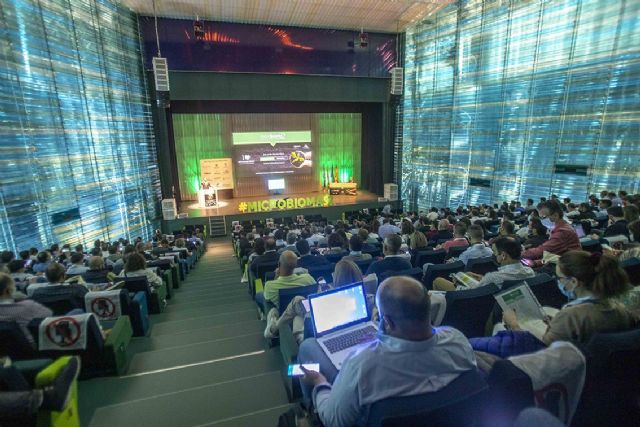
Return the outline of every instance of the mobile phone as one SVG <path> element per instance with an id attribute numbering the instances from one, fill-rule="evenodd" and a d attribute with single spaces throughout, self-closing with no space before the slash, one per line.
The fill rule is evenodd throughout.
<path id="1" fill-rule="evenodd" d="M 305 309 L 308 314 L 311 310 L 310 309 L 310 304 L 308 299 L 305 299 L 301 301 L 303 306 Z"/>
<path id="2" fill-rule="evenodd" d="M 290 376 L 302 376 L 305 374 L 304 373 L 301 368 L 301 364 L 289 364 L 288 367 L 287 375 Z M 319 363 L 310 363 L 306 364 L 303 364 L 304 368 L 311 371 L 319 372 Z"/>
<path id="3" fill-rule="evenodd" d="M 523 265 L 531 267 L 533 265 L 533 261 L 529 259 L 521 259 L 521 262 Z"/>

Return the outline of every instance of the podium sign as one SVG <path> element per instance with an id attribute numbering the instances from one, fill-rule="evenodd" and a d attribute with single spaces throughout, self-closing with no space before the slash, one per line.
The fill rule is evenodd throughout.
<path id="1" fill-rule="evenodd" d="M 212 188 L 223 189 L 233 189 L 234 187 L 233 167 L 231 158 L 220 158 L 216 159 L 200 159 L 200 178 L 202 182 L 206 179 Z"/>
<path id="2" fill-rule="evenodd" d="M 207 208 L 218 207 L 217 189 L 212 188 L 208 189 L 202 189 L 198 191 L 198 203 L 201 208 Z"/>

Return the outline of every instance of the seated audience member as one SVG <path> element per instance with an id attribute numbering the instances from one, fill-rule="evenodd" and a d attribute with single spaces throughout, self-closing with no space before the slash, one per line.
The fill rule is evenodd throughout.
<path id="1" fill-rule="evenodd" d="M 256 257 L 251 261 L 250 267 L 250 271 L 255 275 L 257 275 L 257 269 L 259 264 L 268 263 L 274 263 L 278 261 L 278 255 L 276 251 L 276 240 L 272 237 L 267 237 L 264 241 L 265 251 L 263 254 Z M 256 243 L 260 239 L 256 239 Z"/>
<path id="2" fill-rule="evenodd" d="M 470 226 L 468 230 L 469 246 L 463 253 L 461 253 L 458 259 L 466 265 L 470 259 L 489 257 L 493 255 L 491 248 L 487 246 L 484 241 L 484 231 L 481 225 L 475 224 Z"/>
<path id="3" fill-rule="evenodd" d="M 578 250 L 582 248 L 574 228 L 563 219 L 563 213 L 562 209 L 558 203 L 551 201 L 540 204 L 540 213 L 541 217 L 548 219 L 553 226 L 548 239 L 539 246 L 529 248 L 522 254 L 522 258 L 537 260 L 542 259 L 544 251 L 556 255 L 561 255 L 570 250 Z"/>
<path id="4" fill-rule="evenodd" d="M 191 256 L 191 253 L 186 246 L 186 242 L 184 238 L 177 238 L 174 243 L 174 245 L 172 249 L 177 252 L 186 252 L 187 256 Z"/>
<path id="5" fill-rule="evenodd" d="M 455 223 L 454 228 L 453 239 L 447 241 L 437 246 L 436 249 L 443 249 L 448 251 L 452 247 L 468 247 L 469 243 L 466 238 L 465 235 L 467 231 L 467 228 L 465 224 L 460 222 L 456 224 Z"/>
<path id="6" fill-rule="evenodd" d="M 333 230 L 333 226 L 327 225 L 324 229 L 324 233 L 320 239 L 318 239 L 317 244 L 319 246 L 323 246 L 328 245 L 328 237 L 332 234 Z"/>
<path id="7" fill-rule="evenodd" d="M 288 250 L 297 253 L 296 242 L 298 239 L 298 237 L 296 233 L 292 231 L 291 231 L 287 233 L 286 237 L 286 241 L 287 245 L 284 247 L 278 250 L 279 255 L 280 254 L 286 250 Z"/>
<path id="8" fill-rule="evenodd" d="M 372 244 L 373 243 L 379 242 L 381 238 L 380 237 L 378 233 L 379 231 L 380 223 L 376 220 L 374 218 L 367 229 L 368 233 L 368 240 L 370 240 Z"/>
<path id="9" fill-rule="evenodd" d="M 578 207 L 579 215 L 575 218 L 573 219 L 578 220 L 593 220 L 597 219 L 595 214 L 591 209 L 588 203 L 587 203 L 582 202 Z"/>
<path id="10" fill-rule="evenodd" d="M 14 281 L 17 286 L 21 289 L 25 289 L 28 285 L 30 283 L 36 279 L 36 277 L 32 275 L 25 272 L 25 264 L 23 260 L 12 260 L 8 265 L 9 274 Z"/>
<path id="11" fill-rule="evenodd" d="M 430 296 L 419 281 L 406 277 L 393 277 L 382 282 L 375 298 L 380 314 L 380 328 L 378 337 L 368 345 L 345 361 L 339 374 L 328 360 L 315 339 L 303 340 L 298 356 L 300 363 L 320 362 L 320 373 L 305 370 L 303 389 L 306 399 L 311 393 L 313 403 L 323 424 L 327 426 L 349 426 L 366 424 L 369 408 L 374 402 L 393 397 L 408 396 L 439 391 L 465 372 L 476 369 L 475 356 L 466 338 L 456 329 L 445 327 L 434 328 L 430 321 Z"/>
<path id="12" fill-rule="evenodd" d="M 336 264 L 333 274 L 333 279 L 332 288 L 337 288 L 358 282 L 362 282 L 363 276 L 361 271 L 357 264 L 351 260 L 345 257 Z"/>
<path id="13" fill-rule="evenodd" d="M 285 235 L 283 230 L 281 229 L 276 229 L 273 234 L 273 238 L 275 239 L 275 244 L 277 249 L 282 248 L 286 246 L 286 242 L 284 240 Z"/>
<path id="14" fill-rule="evenodd" d="M 267 317 L 267 324 L 264 334 L 265 338 L 270 339 L 278 335 L 280 328 L 284 325 L 290 323 L 294 337 L 298 343 L 302 342 L 304 335 L 304 318 L 306 314 L 306 310 L 302 304 L 304 297 L 298 296 L 293 298 L 287 307 L 278 318 L 279 312 L 274 309 L 270 310 Z M 343 259 L 337 263 L 333 275 L 333 281 L 331 288 L 335 288 L 362 281 L 362 274 L 358 266 L 354 262 Z M 319 288 L 318 292 L 324 291 Z"/>
<path id="15" fill-rule="evenodd" d="M 99 256 L 92 256 L 89 260 L 89 264 L 88 269 L 82 276 L 85 282 L 90 283 L 106 283 L 111 282 L 115 279 L 116 275 L 108 270 L 106 269 L 104 259 Z"/>
<path id="16" fill-rule="evenodd" d="M 474 288 L 484 286 L 492 283 L 500 287 L 504 281 L 511 280 L 522 280 L 536 276 L 535 273 L 530 267 L 525 266 L 520 262 L 521 248 L 521 244 L 511 237 L 499 237 L 492 243 L 492 250 L 500 266 L 497 271 L 481 275 L 468 272 L 468 274 L 479 280 L 479 284 L 470 286 L 457 285 L 447 279 L 441 278 L 436 278 L 433 283 L 433 289 L 438 290 L 449 291 Z"/>
<path id="17" fill-rule="evenodd" d="M 529 222 L 528 227 L 526 228 L 528 232 L 526 238 L 523 243 L 524 250 L 542 245 L 547 239 L 547 228 L 544 226 L 539 218 L 532 218 Z"/>
<path id="18" fill-rule="evenodd" d="M 4 388 L 0 391 L 0 413 L 7 426 L 14 425 L 30 425 L 30 421 L 43 417 L 38 411 L 51 412 L 61 412 L 66 409 L 74 392 L 77 377 L 80 371 L 80 357 L 72 356 L 68 363 L 63 366 L 51 384 L 41 388 L 31 388 L 28 383 L 22 390 L 11 391 Z M 9 357 L 1 357 L 0 363 L 3 382 L 13 381 L 20 382 L 26 381 L 17 367 L 13 366 Z M 9 419 L 6 419 L 5 414 L 10 414 Z"/>
<path id="19" fill-rule="evenodd" d="M 8 267 L 8 264 L 15 259 L 15 254 L 11 251 L 4 251 L 0 252 L 0 267 Z"/>
<path id="20" fill-rule="evenodd" d="M 416 250 L 424 249 L 428 247 L 428 242 L 426 236 L 421 231 L 415 230 L 409 237 L 409 247 L 411 251 L 418 251 Z"/>
<path id="21" fill-rule="evenodd" d="M 45 295 L 48 293 L 55 293 L 61 287 L 71 291 L 71 297 L 75 308 L 84 309 L 84 297 L 88 290 L 85 286 L 74 282 L 81 277 L 79 276 L 66 280 L 64 267 L 58 263 L 52 263 L 47 269 L 45 273 L 48 283 L 38 283 L 30 284 L 27 288 L 27 296 L 36 298 L 39 295 Z"/>
<path id="22" fill-rule="evenodd" d="M 345 252 L 343 245 L 343 237 L 339 233 L 335 232 L 330 234 L 328 240 L 328 249 L 324 254 L 341 254 Z"/>
<path id="23" fill-rule="evenodd" d="M 119 277 L 138 277 L 143 276 L 147 278 L 148 282 L 152 289 L 160 287 L 163 285 L 163 280 L 153 270 L 146 268 L 146 260 L 140 253 L 135 252 L 128 255 L 125 262 L 124 268 L 118 276 Z"/>
<path id="24" fill-rule="evenodd" d="M 372 236 L 367 229 L 363 227 L 359 229 L 357 234 L 361 239 L 363 243 L 363 247 L 362 250 L 364 251 L 377 250 L 379 242 L 377 238 L 373 237 Z"/>
<path id="25" fill-rule="evenodd" d="M 42 251 L 37 254 L 36 259 L 32 267 L 33 272 L 36 274 L 43 274 L 51 263 L 53 262 L 53 259 L 51 253 L 47 251 Z"/>
<path id="26" fill-rule="evenodd" d="M 359 235 L 353 235 L 349 241 L 350 250 L 349 255 L 342 258 L 343 260 L 347 259 L 353 261 L 368 260 L 372 258 L 371 254 L 366 253 L 362 253 L 363 243 Z"/>
<path id="27" fill-rule="evenodd" d="M 303 268 L 308 269 L 317 266 L 327 265 L 331 263 L 323 256 L 315 255 L 310 253 L 310 249 L 309 244 L 307 240 L 302 239 L 297 241 L 295 246 L 296 246 L 297 251 L 300 255 L 297 262 L 297 266 Z"/>
<path id="28" fill-rule="evenodd" d="M 314 225 L 312 225 L 310 231 L 311 235 L 307 240 L 310 246 L 314 246 L 318 245 L 318 242 L 324 238 L 324 236 L 321 232 L 321 228 L 317 227 Z"/>
<path id="29" fill-rule="evenodd" d="M 453 238 L 453 235 L 450 229 L 450 224 L 448 220 L 444 219 L 437 222 L 437 232 L 430 237 L 429 240 L 437 242 L 440 240 L 449 240 Z"/>
<path id="30" fill-rule="evenodd" d="M 518 237 L 515 233 L 515 224 L 512 222 L 508 220 L 503 220 L 505 221 L 502 221 L 498 230 L 498 233 L 500 237 L 510 237 L 518 241 Z"/>
<path id="31" fill-rule="evenodd" d="M 629 224 L 636 220 L 640 219 L 640 211 L 638 207 L 635 205 L 631 204 L 626 206 L 623 209 L 624 220 Z"/>
<path id="32" fill-rule="evenodd" d="M 412 268 L 410 260 L 400 250 L 402 244 L 402 240 L 400 236 L 396 234 L 390 234 L 384 239 L 383 246 L 384 259 L 375 261 L 368 267 L 366 275 L 374 273 L 378 276 L 387 271 L 400 271 L 410 269 Z"/>
<path id="33" fill-rule="evenodd" d="M 254 240 L 254 244 L 251 252 L 248 257 L 248 262 L 250 266 L 252 262 L 256 257 L 263 255 L 265 252 L 265 242 L 263 238 L 257 238 Z"/>
<path id="34" fill-rule="evenodd" d="M 413 233 L 414 233 L 414 229 L 413 225 L 409 220 L 405 219 L 404 218 L 401 224 L 401 236 L 404 242 L 410 245 L 410 238 Z"/>
<path id="35" fill-rule="evenodd" d="M 395 225 L 393 224 L 391 219 L 387 217 L 388 218 L 384 218 L 383 223 L 379 228 L 378 230 L 378 234 L 380 238 L 385 239 L 387 235 L 395 234 L 399 234 L 401 233 L 401 229 Z"/>
<path id="36" fill-rule="evenodd" d="M 284 251 L 279 258 L 279 265 L 276 271 L 276 276 L 274 280 L 267 281 L 264 286 L 264 292 L 257 293 L 255 299 L 259 306 L 264 307 L 265 302 L 270 302 L 277 307 L 279 306 L 279 290 L 282 289 L 311 285 L 316 283 L 315 279 L 310 275 L 306 273 L 299 274 L 295 274 L 294 271 L 297 266 L 298 257 L 291 251 Z"/>
<path id="37" fill-rule="evenodd" d="M 615 258 L 585 251 L 568 251 L 560 257 L 556 267 L 559 289 L 570 300 L 548 323 L 548 327 L 542 339 L 543 344 L 548 345 L 555 341 L 569 341 L 575 344 L 586 344 L 594 334 L 622 331 L 636 327 L 638 320 L 633 314 L 610 299 L 620 296 L 629 289 L 629 278 Z M 503 318 L 505 326 L 512 330 L 521 330 L 517 314 L 510 310 L 505 312 Z"/>
<path id="38" fill-rule="evenodd" d="M 71 264 L 68 268 L 66 272 L 67 276 L 70 277 L 78 275 L 82 275 L 84 273 L 88 270 L 84 263 L 84 257 L 83 253 L 73 252 L 70 258 Z"/>
<path id="39" fill-rule="evenodd" d="M 16 297 L 16 290 L 14 281 L 10 276 L 4 273 L 0 273 L 0 321 L 14 321 L 18 324 L 29 341 L 33 343 L 33 338 L 28 330 L 27 326 L 30 321 L 34 319 L 52 316 L 52 311 L 48 308 L 30 299 L 26 299 L 23 294 L 21 299 Z"/>
<path id="40" fill-rule="evenodd" d="M 607 209 L 608 214 L 610 219 L 610 225 L 606 228 L 604 233 L 604 237 L 610 237 L 622 235 L 629 237 L 628 223 L 624 218 L 624 212 L 622 206 L 614 206 Z"/>

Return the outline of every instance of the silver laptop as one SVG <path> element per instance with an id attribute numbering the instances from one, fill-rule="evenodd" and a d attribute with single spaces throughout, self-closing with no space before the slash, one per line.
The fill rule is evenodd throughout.
<path id="1" fill-rule="evenodd" d="M 309 295 L 309 300 L 315 335 L 320 346 L 336 368 L 340 370 L 344 361 L 352 353 L 376 339 L 377 333 L 377 326 L 370 319 L 370 314 L 368 309 L 365 291 L 362 282 L 353 284 L 318 294 Z"/>

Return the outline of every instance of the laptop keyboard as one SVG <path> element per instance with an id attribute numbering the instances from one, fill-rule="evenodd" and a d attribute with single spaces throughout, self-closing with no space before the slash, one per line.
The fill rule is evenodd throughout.
<path id="1" fill-rule="evenodd" d="M 375 327 L 371 325 L 364 328 L 355 330 L 349 333 L 346 333 L 333 338 L 327 339 L 324 343 L 328 350 L 332 354 L 356 345 L 367 342 L 373 341 L 377 335 L 377 331 Z"/>

